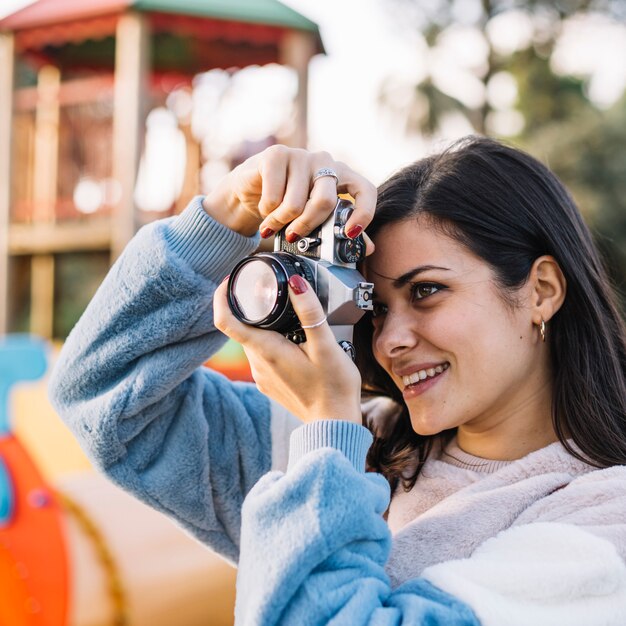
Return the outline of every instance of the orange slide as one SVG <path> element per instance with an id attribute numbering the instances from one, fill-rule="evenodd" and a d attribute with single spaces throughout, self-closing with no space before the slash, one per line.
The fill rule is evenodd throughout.
<path id="1" fill-rule="evenodd" d="M 0 626 L 101 626 L 130 623 L 164 626 L 175 623 L 187 626 L 232 626 L 236 570 L 161 514 L 134 499 L 94 471 L 47 401 L 45 373 L 47 357 L 56 358 L 52 347 L 32 336 L 0 336 Z M 241 346 L 230 342 L 206 364 L 233 379 L 250 380 L 250 371 Z M 19 382 L 36 380 L 40 382 L 12 389 Z"/>
<path id="2" fill-rule="evenodd" d="M 11 509 L 0 523 L 0 588 L 2 592 L 0 600 L 0 624 L 14 626 L 55 626 L 66 624 L 68 603 L 68 566 L 64 535 L 62 512 L 53 490 L 49 488 L 19 441 L 12 435 L 0 436 L 0 459 L 5 475 L 5 490 L 9 488 L 12 498 Z"/>
<path id="3" fill-rule="evenodd" d="M 27 452 L 11 432 L 8 403 L 10 387 L 18 382 L 37 380 L 46 372 L 46 345 L 34 337 L 16 335 L 0 338 L 0 591 L 0 624 L 8 626 L 58 626 L 66 623 L 68 600 L 68 561 L 60 508 L 53 491 L 45 482 Z"/>

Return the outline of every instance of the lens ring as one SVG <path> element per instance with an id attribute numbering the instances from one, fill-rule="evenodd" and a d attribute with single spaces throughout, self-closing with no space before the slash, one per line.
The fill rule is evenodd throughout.
<path id="1" fill-rule="evenodd" d="M 247 259 L 231 273 L 232 281 L 229 291 L 238 314 L 245 323 L 256 325 L 262 324 L 266 319 L 274 313 L 276 307 L 280 302 L 279 296 L 281 279 L 277 272 L 277 268 L 265 259 L 258 257 L 252 257 Z"/>
<path id="2" fill-rule="evenodd" d="M 297 330 L 300 326 L 299 321 L 290 303 L 288 292 L 288 280 L 292 275 L 297 274 L 301 275 L 314 285 L 314 276 L 306 261 L 300 257 L 284 252 L 266 253 L 262 252 L 246 258 L 239 262 L 232 271 L 228 283 L 228 301 L 230 309 L 239 320 L 247 324 L 261 328 L 274 330 L 285 333 Z M 261 283 L 264 278 L 272 276 L 274 281 L 273 301 L 264 307 L 257 303 L 254 289 L 263 290 L 256 280 L 248 278 L 247 283 L 241 283 L 247 291 L 237 293 L 239 280 L 243 272 L 248 272 L 250 264 L 259 262 L 266 265 L 256 277 Z M 271 274 L 266 273 L 266 269 L 270 270 Z M 263 311 L 263 315 L 259 315 L 259 311 Z M 268 294 L 263 292 L 264 298 Z M 250 312 L 257 312 L 256 316 Z"/>
<path id="3" fill-rule="evenodd" d="M 270 256 L 261 253 L 246 258 L 236 265 L 229 277 L 228 290 L 228 301 L 232 312 L 241 321 L 248 324 L 264 328 L 276 318 L 284 307 L 287 296 L 287 277 L 283 267 Z M 252 304 L 259 295 L 259 289 L 264 287 L 261 281 L 266 284 L 273 279 L 274 283 L 273 288 L 274 302 L 269 306 L 264 307 L 264 314 L 259 314 L 263 307 L 260 308 Z M 252 267 L 257 267 L 259 272 L 257 284 L 252 284 L 254 280 L 254 274 L 247 277 Z M 252 288 L 250 292 L 243 291 Z M 242 277 L 247 279 L 242 282 Z"/>

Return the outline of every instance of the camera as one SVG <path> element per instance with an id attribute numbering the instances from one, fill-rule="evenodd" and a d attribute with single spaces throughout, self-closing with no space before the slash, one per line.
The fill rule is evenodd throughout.
<path id="1" fill-rule="evenodd" d="M 280 332 L 295 343 L 302 343 L 307 339 L 289 299 L 287 282 L 292 275 L 299 274 L 309 282 L 319 298 L 331 329 L 342 348 L 354 359 L 353 327 L 367 310 L 372 310 L 373 284 L 365 281 L 355 266 L 365 255 L 365 245 L 362 235 L 352 240 L 345 233 L 345 225 L 354 208 L 349 200 L 338 198 L 334 211 L 318 229 L 294 243 L 289 243 L 285 237 L 285 228 L 275 235 L 274 252 L 260 252 L 243 259 L 232 270 L 228 283 L 228 304 L 235 317 L 244 323 L 257 327 Z"/>

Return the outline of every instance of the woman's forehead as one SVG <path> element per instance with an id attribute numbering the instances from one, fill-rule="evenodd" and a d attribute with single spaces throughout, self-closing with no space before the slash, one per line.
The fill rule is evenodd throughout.
<path id="1" fill-rule="evenodd" d="M 373 239 L 376 247 L 374 253 L 367 258 L 362 269 L 368 280 L 375 282 L 377 277 L 385 277 L 394 280 L 415 272 L 415 281 L 422 275 L 427 276 L 437 272 L 438 277 L 469 276 L 481 275 L 491 271 L 486 262 L 479 258 L 462 244 L 426 220 L 407 220 L 387 225 L 379 231 Z"/>
<path id="2" fill-rule="evenodd" d="M 426 221 L 427 220 L 406 220 L 387 225 L 381 229 L 373 239 L 375 246 L 375 251 L 367 260 L 368 265 L 376 267 L 391 267 L 403 273 L 402 268 L 408 268 L 417 264 L 428 264 L 439 263 L 444 259 L 457 256 L 464 251 L 460 244 Z"/>

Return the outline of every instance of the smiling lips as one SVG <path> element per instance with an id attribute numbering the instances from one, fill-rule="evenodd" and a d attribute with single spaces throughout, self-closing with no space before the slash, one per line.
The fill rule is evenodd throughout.
<path id="1" fill-rule="evenodd" d="M 433 378 L 449 368 L 449 363 L 447 362 L 432 368 L 422 369 L 406 376 L 402 376 L 402 381 L 406 388 L 429 378 Z"/>

